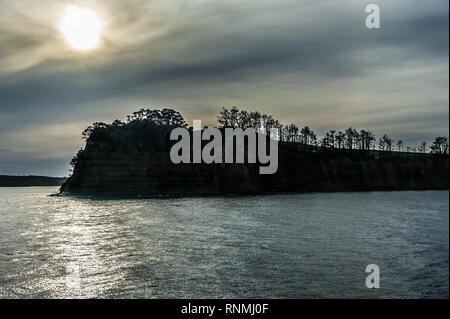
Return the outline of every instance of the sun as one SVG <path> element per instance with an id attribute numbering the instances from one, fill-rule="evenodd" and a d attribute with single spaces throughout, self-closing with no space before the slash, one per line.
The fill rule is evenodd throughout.
<path id="1" fill-rule="evenodd" d="M 102 27 L 102 23 L 95 12 L 89 9 L 80 7 L 76 5 L 67 5 L 61 21 L 60 28 L 61 33 L 63 34 L 68 44 L 75 50 L 84 51 L 91 50 L 97 47 L 100 41 Z"/>

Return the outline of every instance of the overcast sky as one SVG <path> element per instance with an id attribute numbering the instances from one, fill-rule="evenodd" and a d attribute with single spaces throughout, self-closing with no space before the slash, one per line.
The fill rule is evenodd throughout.
<path id="1" fill-rule="evenodd" d="M 248 108 L 272 114 L 286 124 L 308 125 L 320 135 L 330 129 L 343 129 L 350 126 L 372 130 L 381 135 L 386 133 L 413 146 L 439 135 L 449 135 L 449 45 L 448 40 L 449 4 L 447 0 L 346 1 L 288 0 L 147 0 L 109 1 L 0 0 L 0 174 L 34 174 L 67 176 L 70 160 L 82 146 L 81 131 L 92 122 L 120 119 L 140 108 L 173 107 L 182 113 L 186 120 L 200 119 L 207 125 L 215 125 L 215 115 L 221 106 Z M 95 10 L 103 25 L 100 45 L 93 50 L 84 52 L 74 51 L 66 42 L 58 28 L 68 2 Z M 365 7 L 370 2 L 378 4 L 381 10 L 381 29 L 367 29 Z"/>

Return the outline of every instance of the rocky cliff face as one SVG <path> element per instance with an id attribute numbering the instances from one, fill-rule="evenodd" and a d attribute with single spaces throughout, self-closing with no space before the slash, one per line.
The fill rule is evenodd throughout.
<path id="1" fill-rule="evenodd" d="M 75 166 L 73 174 L 61 188 L 61 194 L 75 194 L 133 196 L 158 196 L 238 194 L 247 194 L 279 192 L 336 191 L 403 190 L 434 189 L 448 189 L 449 183 L 448 175 L 449 165 L 448 157 L 431 156 L 376 159 L 348 154 L 328 154 L 301 152 L 280 145 L 278 173 L 271 175 L 259 175 L 259 164 L 172 164 L 168 152 L 150 153 L 140 153 L 123 155 L 96 148 L 87 148 Z"/>

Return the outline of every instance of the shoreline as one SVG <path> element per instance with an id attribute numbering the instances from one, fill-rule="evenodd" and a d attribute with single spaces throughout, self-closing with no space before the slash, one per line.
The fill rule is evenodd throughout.
<path id="1" fill-rule="evenodd" d="M 145 195 L 131 195 L 125 194 L 103 193 L 57 193 L 47 195 L 51 197 L 86 198 L 93 199 L 117 200 L 140 199 L 172 199 L 195 198 L 209 198 L 224 197 L 228 198 L 233 197 L 247 197 L 266 196 L 289 195 L 318 194 L 349 193 L 361 193 L 384 192 L 414 192 L 437 191 L 449 191 L 449 188 L 420 188 L 416 189 L 383 189 L 361 190 L 348 190 L 326 191 L 309 191 L 287 192 L 266 192 L 244 193 L 212 193 L 208 194 L 202 193 L 196 194 L 188 193 L 166 194 L 157 194 L 153 195 L 149 194 Z"/>

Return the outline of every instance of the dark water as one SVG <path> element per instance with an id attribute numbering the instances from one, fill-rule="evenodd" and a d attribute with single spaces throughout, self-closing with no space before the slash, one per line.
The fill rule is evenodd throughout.
<path id="1" fill-rule="evenodd" d="M 449 191 L 349 193 L 280 195 L 271 196 L 138 200 L 97 200 L 47 197 L 56 188 L 0 188 L 0 298 L 93 298 L 132 298 L 330 298 L 350 298 L 449 297 Z M 365 286 L 365 266 L 376 263 L 380 268 L 381 288 L 369 290 Z"/>

